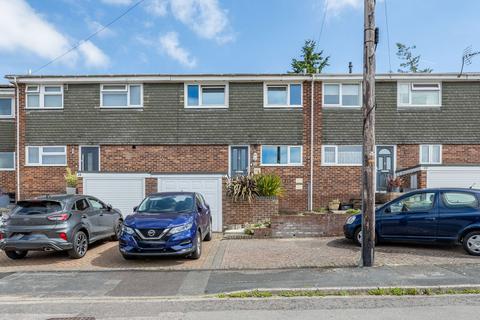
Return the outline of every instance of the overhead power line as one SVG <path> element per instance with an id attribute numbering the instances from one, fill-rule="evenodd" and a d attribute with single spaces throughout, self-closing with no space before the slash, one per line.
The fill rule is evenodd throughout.
<path id="1" fill-rule="evenodd" d="M 328 9 L 328 0 L 325 0 L 324 3 L 324 9 L 322 21 L 321 26 L 318 37 L 317 38 L 317 45 L 319 44 L 323 33 L 326 17 L 326 16 Z"/>
<path id="2" fill-rule="evenodd" d="M 76 44 L 65 52 L 54 58 L 45 64 L 34 70 L 32 73 L 36 73 L 41 70 L 58 60 L 62 58 L 71 52 L 75 50 L 84 43 L 91 39 L 101 32 L 103 31 L 126 15 L 135 8 L 145 1 L 146 0 L 140 0 L 135 3 L 129 7 L 118 16 L 85 38 L 81 40 Z"/>
<path id="3" fill-rule="evenodd" d="M 389 33 L 389 28 L 388 13 L 387 4 L 387 0 L 384 0 L 384 11 L 386 24 L 387 38 L 388 57 L 389 68 L 389 72 L 392 73 L 391 56 L 390 40 Z"/>

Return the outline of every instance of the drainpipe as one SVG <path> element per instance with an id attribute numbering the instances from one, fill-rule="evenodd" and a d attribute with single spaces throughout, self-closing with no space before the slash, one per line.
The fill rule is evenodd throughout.
<path id="1" fill-rule="evenodd" d="M 308 193 L 309 193 L 308 205 L 308 209 L 309 211 L 313 211 L 313 185 L 314 151 L 314 85 L 315 75 L 313 72 L 312 77 L 311 92 L 310 121 L 310 180 Z"/>
<path id="2" fill-rule="evenodd" d="M 15 107 L 16 111 L 16 152 L 15 156 L 16 164 L 16 186 L 17 184 L 16 193 L 16 200 L 18 201 L 20 198 L 20 140 L 20 123 L 19 114 L 20 116 L 19 108 L 20 110 L 19 97 L 19 89 L 16 76 L 14 76 L 15 95 L 16 99 Z"/>

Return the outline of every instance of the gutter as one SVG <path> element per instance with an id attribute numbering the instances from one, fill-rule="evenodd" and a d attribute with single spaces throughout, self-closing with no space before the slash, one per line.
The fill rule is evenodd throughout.
<path id="1" fill-rule="evenodd" d="M 17 187 L 16 194 L 16 200 L 17 202 L 20 198 L 20 190 L 21 192 L 20 185 L 20 143 L 19 139 L 20 135 L 20 119 L 19 115 L 20 115 L 19 109 L 20 111 L 19 96 L 19 89 L 18 85 L 17 78 L 18 77 L 14 76 L 13 81 L 15 88 L 16 106 L 15 104 L 16 110 L 16 152 L 15 156 L 16 164 L 16 183 Z"/>
<path id="2" fill-rule="evenodd" d="M 311 90 L 310 123 L 310 178 L 309 189 L 308 210 L 313 212 L 313 190 L 314 158 L 314 100 L 315 74 L 312 74 L 311 79 L 312 79 Z"/>

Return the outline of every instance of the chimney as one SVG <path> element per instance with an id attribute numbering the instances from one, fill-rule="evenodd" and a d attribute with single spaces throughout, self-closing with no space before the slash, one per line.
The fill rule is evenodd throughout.
<path id="1" fill-rule="evenodd" d="M 348 66 L 349 72 L 349 74 L 352 74 L 353 66 L 352 62 L 349 62 Z"/>

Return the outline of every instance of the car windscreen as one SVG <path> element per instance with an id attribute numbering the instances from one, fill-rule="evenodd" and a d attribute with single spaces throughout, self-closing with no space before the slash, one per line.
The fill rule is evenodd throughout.
<path id="1" fill-rule="evenodd" d="M 44 214 L 48 214 L 57 212 L 62 210 L 62 205 L 59 201 L 43 200 L 41 201 L 22 201 L 18 202 L 12 213 L 14 215 L 27 215 Z"/>
<path id="2" fill-rule="evenodd" d="M 153 196 L 146 198 L 138 208 L 138 212 L 143 213 L 180 213 L 185 212 L 192 211 L 194 207 L 194 200 L 193 195 L 187 195 L 182 194 L 178 195 L 163 195 Z"/>

